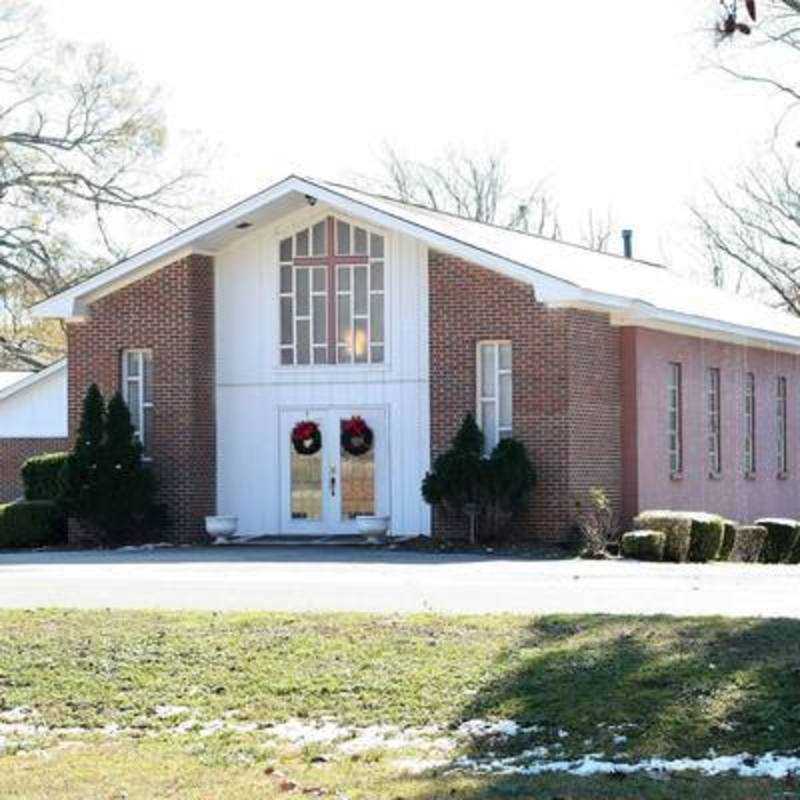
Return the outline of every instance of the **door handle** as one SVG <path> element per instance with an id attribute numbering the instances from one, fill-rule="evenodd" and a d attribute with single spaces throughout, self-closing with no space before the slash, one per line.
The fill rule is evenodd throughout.
<path id="1" fill-rule="evenodd" d="M 330 492 L 332 497 L 335 497 L 336 493 L 336 471 L 335 467 L 331 466 L 330 469 Z"/>

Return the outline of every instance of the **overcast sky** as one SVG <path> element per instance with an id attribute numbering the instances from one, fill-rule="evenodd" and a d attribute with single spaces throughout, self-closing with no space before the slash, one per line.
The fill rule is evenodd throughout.
<path id="1" fill-rule="evenodd" d="M 163 86 L 171 131 L 196 130 L 220 150 L 212 180 L 218 202 L 235 200 L 291 172 L 342 180 L 374 171 L 383 140 L 414 157 L 428 158 L 451 142 L 472 148 L 488 144 L 505 144 L 519 188 L 545 177 L 560 203 L 562 221 L 573 239 L 586 209 L 611 210 L 618 225 L 635 227 L 637 255 L 657 260 L 686 260 L 687 202 L 699 196 L 705 179 L 730 180 L 738 164 L 750 161 L 772 132 L 766 98 L 702 66 L 713 50 L 711 34 L 698 32 L 715 0 L 671 0 L 667 3 L 620 0 L 605 3 L 519 2 L 339 2 L 266 3 L 228 0 L 224 3 L 86 0 L 46 0 L 49 22 L 60 37 L 105 42 L 146 79 Z"/>

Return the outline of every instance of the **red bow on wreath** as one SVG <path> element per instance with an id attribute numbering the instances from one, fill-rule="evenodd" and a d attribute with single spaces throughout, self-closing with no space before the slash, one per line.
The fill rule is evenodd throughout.
<path id="1" fill-rule="evenodd" d="M 364 437 L 369 428 L 367 424 L 361 416 L 355 416 L 342 422 L 342 431 L 352 437 Z"/>
<path id="2" fill-rule="evenodd" d="M 297 424 L 294 428 L 292 434 L 292 440 L 303 442 L 308 440 L 315 436 L 318 431 L 318 427 L 316 423 L 312 421 L 305 421 Z"/>

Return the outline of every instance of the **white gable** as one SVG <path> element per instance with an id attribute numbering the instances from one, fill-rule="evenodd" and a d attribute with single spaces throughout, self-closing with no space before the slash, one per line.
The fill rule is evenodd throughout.
<path id="1" fill-rule="evenodd" d="M 321 201 L 332 208 L 413 237 L 428 245 L 534 285 L 541 301 L 554 305 L 597 309 L 611 313 L 614 324 L 633 324 L 800 352 L 800 318 L 720 290 L 701 286 L 662 267 L 477 222 L 327 182 L 292 176 L 258 194 L 33 307 L 35 315 L 44 317 L 81 318 L 89 302 L 190 252 L 217 253 L 247 232 L 236 227 L 244 223 L 259 225 L 273 221 L 312 202 Z"/>

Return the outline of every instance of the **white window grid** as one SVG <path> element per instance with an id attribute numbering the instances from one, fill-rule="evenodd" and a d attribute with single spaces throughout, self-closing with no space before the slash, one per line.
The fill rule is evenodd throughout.
<path id="1" fill-rule="evenodd" d="M 385 307 L 385 271 L 383 288 L 375 288 L 373 284 L 373 267 L 376 263 L 383 264 L 382 259 L 375 259 L 364 265 L 341 264 L 336 266 L 336 329 L 337 363 L 382 363 L 385 357 L 385 334 L 386 330 Z M 366 287 L 366 310 L 357 310 L 355 284 L 357 274 L 363 274 Z M 382 305 L 383 317 L 383 336 L 377 338 L 372 314 L 374 298 Z M 347 305 L 350 324 L 343 332 L 339 317 L 342 301 Z M 356 338 L 361 330 L 364 334 L 365 340 L 362 356 L 355 350 Z M 347 281 L 341 280 L 347 274 Z M 348 284 L 343 288 L 344 283 Z"/>
<path id="2" fill-rule="evenodd" d="M 747 373 L 745 376 L 745 440 L 744 445 L 745 469 L 745 473 L 750 475 L 755 473 L 757 468 L 756 453 L 756 392 L 755 377 L 753 373 Z"/>
<path id="3" fill-rule="evenodd" d="M 669 439 L 668 437 L 670 471 L 672 475 L 681 475 L 683 466 L 682 419 L 682 364 L 672 362 L 669 366 L 668 415 Z"/>
<path id="4" fill-rule="evenodd" d="M 776 396 L 777 449 L 777 465 L 778 473 L 782 475 L 788 473 L 788 394 L 787 381 L 786 377 L 781 376 L 777 377 Z"/>
<path id="5" fill-rule="evenodd" d="M 484 340 L 478 342 L 476 351 L 477 375 L 476 398 L 476 419 L 485 437 L 485 449 L 488 454 L 503 439 L 513 436 L 513 353 L 511 340 Z M 492 394 L 488 395 L 484 393 L 484 387 L 487 383 L 483 374 L 483 354 L 486 349 L 490 349 L 493 355 L 494 374 L 489 382 Z M 507 390 L 511 395 L 507 398 L 510 411 L 507 421 L 501 419 L 503 383 L 507 384 Z M 507 354 L 507 367 L 501 367 L 501 349 Z M 502 379 L 505 376 L 510 378 L 506 383 Z M 495 435 L 487 435 L 487 431 L 493 431 Z M 492 415 L 491 421 L 487 418 L 488 414 Z"/>
<path id="6" fill-rule="evenodd" d="M 135 430 L 135 435 L 142 445 L 145 455 L 149 457 L 152 433 L 147 426 L 147 411 L 154 408 L 152 396 L 148 396 L 145 380 L 145 370 L 152 369 L 152 351 L 148 349 L 127 349 L 122 352 L 122 390 L 123 398 L 131 411 L 131 421 Z M 131 358 L 136 365 L 135 372 L 131 372 L 130 367 Z"/>
<path id="7" fill-rule="evenodd" d="M 710 474 L 717 475 L 722 473 L 721 432 L 721 378 L 719 369 L 713 367 L 708 369 L 707 374 L 708 426 L 709 446 L 708 456 Z"/>

